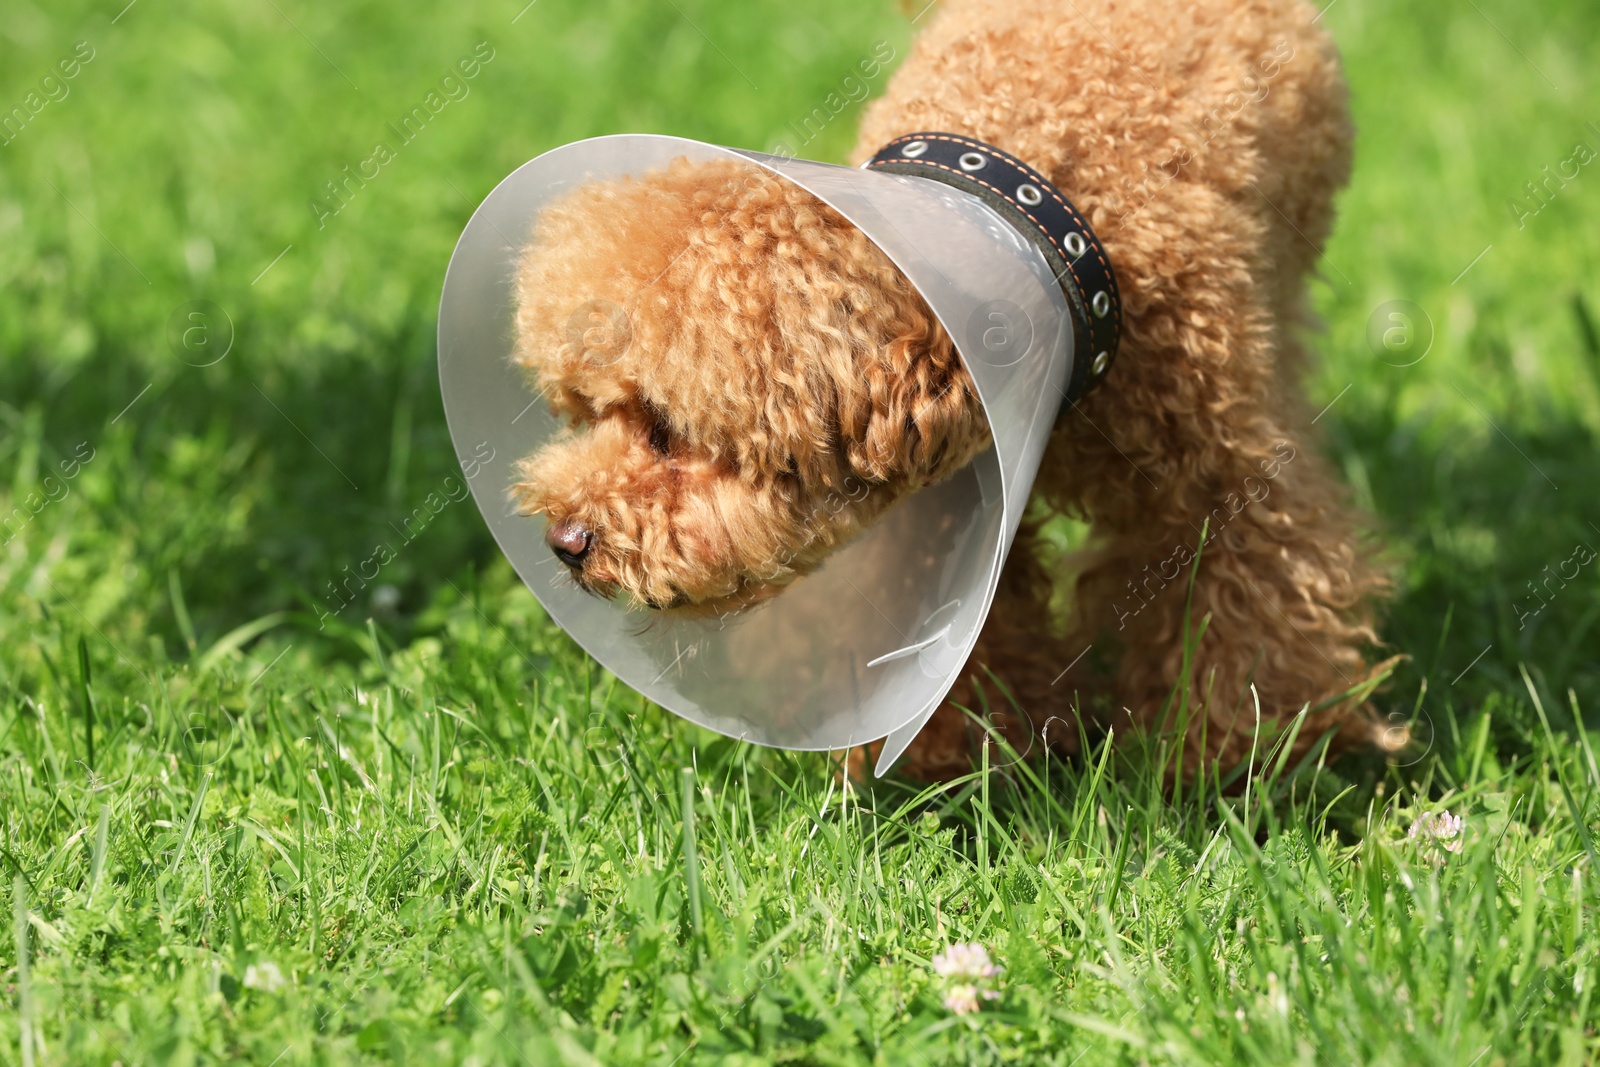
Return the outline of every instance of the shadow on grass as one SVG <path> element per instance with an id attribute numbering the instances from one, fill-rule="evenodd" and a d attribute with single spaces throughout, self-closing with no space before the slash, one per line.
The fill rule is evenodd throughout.
<path id="1" fill-rule="evenodd" d="M 92 518 L 80 510 L 70 530 L 74 553 L 126 561 L 123 597 L 128 604 L 173 606 L 148 620 L 160 638 L 180 648 L 188 631 L 201 641 L 274 611 L 317 612 L 347 605 L 338 617 L 357 626 L 373 613 L 398 640 L 407 640 L 417 613 L 446 585 L 441 578 L 462 575 L 497 558 L 495 546 L 469 496 L 451 445 L 440 402 L 431 321 L 418 321 L 397 336 L 374 343 L 374 355 L 312 353 L 292 359 L 254 360 L 236 352 L 211 367 L 149 366 L 97 352 L 66 374 L 44 361 L 15 363 L 0 374 L 3 391 L 41 409 L 43 462 L 85 440 L 96 452 L 91 469 L 104 473 L 91 494 Z M 125 541 L 122 550 L 92 540 Z"/>
<path id="2" fill-rule="evenodd" d="M 1411 705 L 1426 684 L 1422 707 L 1453 706 L 1458 713 L 1498 693 L 1526 691 L 1518 668 L 1524 664 L 1541 691 L 1557 728 L 1573 724 L 1569 694 L 1590 717 L 1600 713 L 1600 658 L 1594 654 L 1596 622 L 1600 620 L 1600 507 L 1592 488 L 1600 484 L 1600 452 L 1588 427 L 1543 412 L 1534 430 L 1519 429 L 1508 419 L 1485 414 L 1482 431 L 1468 440 L 1420 417 L 1402 421 L 1391 407 L 1348 412 L 1336 440 L 1337 452 L 1360 456 L 1386 538 L 1402 562 L 1393 600 L 1379 630 L 1390 647 L 1408 655 L 1384 696 L 1390 706 Z"/>

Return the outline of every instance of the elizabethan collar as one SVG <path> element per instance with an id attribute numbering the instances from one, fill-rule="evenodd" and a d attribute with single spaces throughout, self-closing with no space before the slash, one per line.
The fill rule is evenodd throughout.
<path id="1" fill-rule="evenodd" d="M 569 143 L 527 162 L 503 181 L 473 214 L 451 258 L 440 303 L 439 354 L 443 402 L 458 458 L 481 468 L 471 483 L 476 501 L 505 556 L 556 622 L 618 678 L 662 706 L 696 723 L 735 738 L 794 750 L 837 750 L 886 737 L 876 770 L 880 774 L 901 754 L 954 684 L 987 615 L 1056 414 L 1071 385 L 1098 379 L 1114 354 L 1115 340 L 1075 360 L 1075 316 L 1092 340 L 1095 323 L 1094 292 L 1115 298 L 1114 281 L 1089 291 L 1080 317 L 1066 294 L 1096 282 L 1064 287 L 1033 234 L 969 191 L 880 167 L 848 168 L 654 135 L 617 135 Z M 541 209 L 581 183 L 651 172 L 678 158 L 751 162 L 817 196 L 873 240 L 915 286 L 953 339 L 978 391 L 994 444 L 948 481 L 916 493 L 779 595 L 752 609 L 722 618 L 647 617 L 576 589 L 546 546 L 544 518 L 517 515 L 510 498 L 517 463 L 559 431 L 560 421 L 535 398 L 513 361 L 514 280 L 520 255 Z M 1029 171 L 1042 200 L 1058 193 Z"/>

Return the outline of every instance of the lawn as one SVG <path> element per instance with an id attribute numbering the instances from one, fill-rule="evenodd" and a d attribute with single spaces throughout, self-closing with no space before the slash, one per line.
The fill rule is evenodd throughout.
<path id="1" fill-rule="evenodd" d="M 904 55 L 909 21 L 887 1 L 510 0 L 421 5 L 11 2 L 0 20 L 0 115 L 26 108 L 0 144 L 0 731 L 1 1062 L 8 1064 L 307 1063 L 648 1064 L 1583 1063 L 1598 1058 L 1600 746 L 1600 631 L 1600 169 L 1574 147 L 1600 151 L 1600 12 L 1589 2 L 1337 0 L 1324 14 L 1345 53 L 1361 135 L 1357 167 L 1314 297 L 1327 325 L 1313 388 L 1330 451 L 1382 526 L 1401 577 L 1382 635 L 1405 659 L 1377 704 L 1413 741 L 1401 754 L 1290 763 L 1265 746 L 1232 789 L 1163 787 L 1159 738 L 1125 738 L 1073 760 L 1018 761 L 998 747 L 971 778 L 928 790 L 894 777 L 846 797 L 824 758 L 743 747 L 684 724 L 620 686 L 555 629 L 500 556 L 472 505 L 447 494 L 455 463 L 438 398 L 433 330 L 444 265 L 472 208 L 510 169 L 582 135 L 644 130 L 762 149 L 779 144 L 881 41 Z M 934 957 L 956 942 L 981 942 L 1002 969 L 977 1013 L 953 1014 Z M 334 586 L 384 544 L 401 545 L 363 601 L 330 611 Z M 855 104 L 800 153 L 838 160 L 852 139 Z M 445 102 L 420 131 L 393 128 L 432 92 Z M 1446 810 L 1465 821 L 1454 838 L 1410 833 Z M 444 500 L 414 538 L 399 533 L 430 497 Z M 371 179 L 348 182 L 384 142 L 393 148 Z"/>

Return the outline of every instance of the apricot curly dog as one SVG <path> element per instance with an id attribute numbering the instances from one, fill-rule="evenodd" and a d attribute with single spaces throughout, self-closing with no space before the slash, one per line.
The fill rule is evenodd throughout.
<path id="1" fill-rule="evenodd" d="M 1313 421 L 1299 386 L 1307 361 L 1299 333 L 1311 323 L 1303 284 L 1332 225 L 1332 195 L 1348 179 L 1352 134 L 1338 59 L 1311 6 L 1298 0 L 1107 0 L 946 0 L 865 120 L 852 163 L 906 132 L 938 129 L 1004 148 L 1044 174 L 1090 220 L 1118 275 L 1124 308 L 1122 353 L 1104 383 L 1060 415 L 989 621 L 958 687 L 909 750 L 905 770 L 932 779 L 969 770 L 978 733 L 960 709 L 983 697 L 1018 749 L 1050 719 L 1155 724 L 1187 708 L 1186 756 L 1235 765 L 1250 751 L 1257 721 L 1280 729 L 1308 708 L 1299 744 L 1331 731 L 1346 744 L 1374 736 L 1363 701 L 1378 673 L 1363 653 L 1375 640 L 1371 607 L 1387 582 L 1360 541 L 1361 524 L 1314 445 Z M 988 445 L 987 421 L 953 344 L 916 291 L 866 237 L 808 193 L 752 165 L 679 163 L 640 178 L 583 185 L 541 214 L 518 276 L 517 354 L 573 428 L 522 462 L 516 496 L 524 512 L 548 516 L 550 545 L 584 587 L 654 610 L 724 611 L 774 595 L 908 493 L 946 477 Z M 1092 532 L 1086 549 L 1062 558 L 1039 535 L 1050 515 L 1087 518 Z M 871 487 L 825 510 L 849 478 Z M 626 315 L 583 314 L 612 304 Z"/>

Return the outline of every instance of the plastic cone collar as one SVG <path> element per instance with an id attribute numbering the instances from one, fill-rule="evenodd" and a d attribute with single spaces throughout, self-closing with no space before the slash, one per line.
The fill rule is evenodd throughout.
<path id="1" fill-rule="evenodd" d="M 602 665 L 643 695 L 690 721 L 744 741 L 797 750 L 836 750 L 887 737 L 876 770 L 880 775 L 903 751 L 953 686 L 987 615 L 1073 366 L 1072 331 L 1066 299 L 1037 247 L 977 198 L 925 179 L 780 157 L 657 135 L 618 135 L 575 142 L 544 153 L 509 175 L 477 209 L 456 246 L 443 286 L 438 339 L 442 395 L 452 439 L 480 510 L 504 554 L 553 619 Z M 650 617 L 577 590 L 545 543 L 545 520 L 516 514 L 509 495 L 517 464 L 561 428 L 513 363 L 514 281 L 520 254 L 542 207 L 585 182 L 655 171 L 676 158 L 748 160 L 798 185 L 830 205 L 880 247 L 917 288 L 956 343 L 989 420 L 994 444 L 950 480 L 912 495 L 814 571 L 759 607 L 723 618 Z"/>

